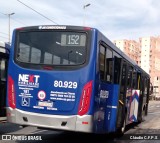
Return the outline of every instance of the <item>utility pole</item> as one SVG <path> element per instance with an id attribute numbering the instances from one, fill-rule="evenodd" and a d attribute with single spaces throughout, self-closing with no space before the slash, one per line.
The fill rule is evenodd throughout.
<path id="1" fill-rule="evenodd" d="M 10 19 L 11 15 L 14 15 L 16 13 L 7 13 L 9 14 L 4 14 L 8 16 L 8 21 L 9 19 L 8 26 L 8 39 L 9 45 L 11 41 L 10 40 Z"/>
<path id="2" fill-rule="evenodd" d="M 84 12 L 84 17 L 83 22 L 83 26 L 85 26 L 85 19 L 86 15 L 85 11 L 86 7 L 88 7 L 92 4 L 89 3 L 83 6 Z"/>

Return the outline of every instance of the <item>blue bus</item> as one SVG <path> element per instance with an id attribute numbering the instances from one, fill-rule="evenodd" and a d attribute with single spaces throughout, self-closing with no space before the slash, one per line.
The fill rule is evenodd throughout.
<path id="1" fill-rule="evenodd" d="M 126 125 L 135 122 L 141 122 L 147 114 L 149 99 L 150 76 L 128 57 L 98 30 L 94 28 L 74 26 L 46 25 L 42 25 L 38 26 L 34 26 L 18 28 L 13 31 L 13 35 L 9 61 L 8 76 L 7 99 L 7 116 L 8 122 L 14 123 L 26 126 L 27 125 L 56 130 L 70 131 L 92 133 L 106 133 L 115 132 L 124 133 Z"/>
<path id="2" fill-rule="evenodd" d="M 6 92 L 7 84 L 6 86 L 7 82 L 7 68 L 9 56 L 9 46 L 10 48 L 9 44 L 8 44 L 4 42 L 0 41 L 0 122 L 5 122 L 6 120 L 6 108 L 5 110 L 6 104 Z"/>

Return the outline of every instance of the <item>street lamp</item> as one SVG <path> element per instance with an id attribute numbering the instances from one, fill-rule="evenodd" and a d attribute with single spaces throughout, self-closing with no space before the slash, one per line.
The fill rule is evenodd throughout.
<path id="1" fill-rule="evenodd" d="M 4 14 L 7 15 L 9 20 L 8 27 L 8 35 L 9 45 L 10 43 L 10 16 L 16 14 L 14 13 L 10 13 L 8 14 Z"/>
<path id="2" fill-rule="evenodd" d="M 86 7 L 88 7 L 92 4 L 89 3 L 83 6 L 84 12 L 84 17 L 83 24 L 85 27 L 85 11 Z"/>
<path id="3" fill-rule="evenodd" d="M 92 4 L 89 4 L 91 3 L 84 5 L 83 9 L 84 7 L 84 9 Z"/>

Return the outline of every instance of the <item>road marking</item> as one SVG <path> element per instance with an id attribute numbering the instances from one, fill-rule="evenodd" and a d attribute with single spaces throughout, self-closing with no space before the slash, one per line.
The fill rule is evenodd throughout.
<path id="1" fill-rule="evenodd" d="M 152 113 L 147 113 L 150 114 L 160 114 L 160 112 L 150 112 Z"/>
<path id="2" fill-rule="evenodd" d="M 35 134 L 47 131 L 49 130 L 38 130 L 40 131 L 35 131 L 29 134 Z"/>
<path id="3" fill-rule="evenodd" d="M 154 108 L 152 107 L 160 108 L 160 105 L 150 105 L 149 108 Z"/>

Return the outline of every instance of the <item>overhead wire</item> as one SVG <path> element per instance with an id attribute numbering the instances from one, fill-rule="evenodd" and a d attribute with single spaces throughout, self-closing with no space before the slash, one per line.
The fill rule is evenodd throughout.
<path id="1" fill-rule="evenodd" d="M 12 20 L 16 22 L 25 26 L 27 25 L 23 23 L 18 20 L 14 19 L 16 18 L 11 17 Z"/>
<path id="2" fill-rule="evenodd" d="M 32 10 L 41 16 L 55 24 L 60 25 L 54 21 L 43 14 L 42 14 L 36 10 L 24 3 L 19 0 L 16 0 L 28 8 Z M 25 25 L 25 24 L 19 21 L 12 17 L 11 18 L 11 19 L 21 24 Z M 6 14 L 1 12 L 0 13 L 1 14 L 3 15 L 6 16 Z M 1 37 L 7 39 L 8 39 L 8 38 L 4 36 L 0 36 Z M 1 32 L 0 33 L 3 34 L 8 35 L 8 34 Z"/>
<path id="3" fill-rule="evenodd" d="M 58 25 L 58 23 L 57 23 L 51 19 L 44 15 L 39 12 L 31 7 L 24 3 L 19 0 L 16 0 L 28 8 L 32 10 L 41 16 L 50 21 L 53 23 Z"/>
<path id="4" fill-rule="evenodd" d="M 1 36 L 0 37 L 7 39 L 9 39 L 7 37 Z"/>
<path id="5" fill-rule="evenodd" d="M 8 35 L 7 33 L 1 32 L 0 31 L 1 34 Z"/>
<path id="6" fill-rule="evenodd" d="M 0 14 L 5 15 L 4 13 L 0 12 Z"/>
<path id="7" fill-rule="evenodd" d="M 16 22 L 26 26 L 26 24 L 25 24 L 22 22 L 21 22 L 18 20 L 12 17 L 10 17 L 13 21 L 17 21 Z M 0 14 L 4 15 L 5 17 L 7 14 L 0 12 Z"/>

